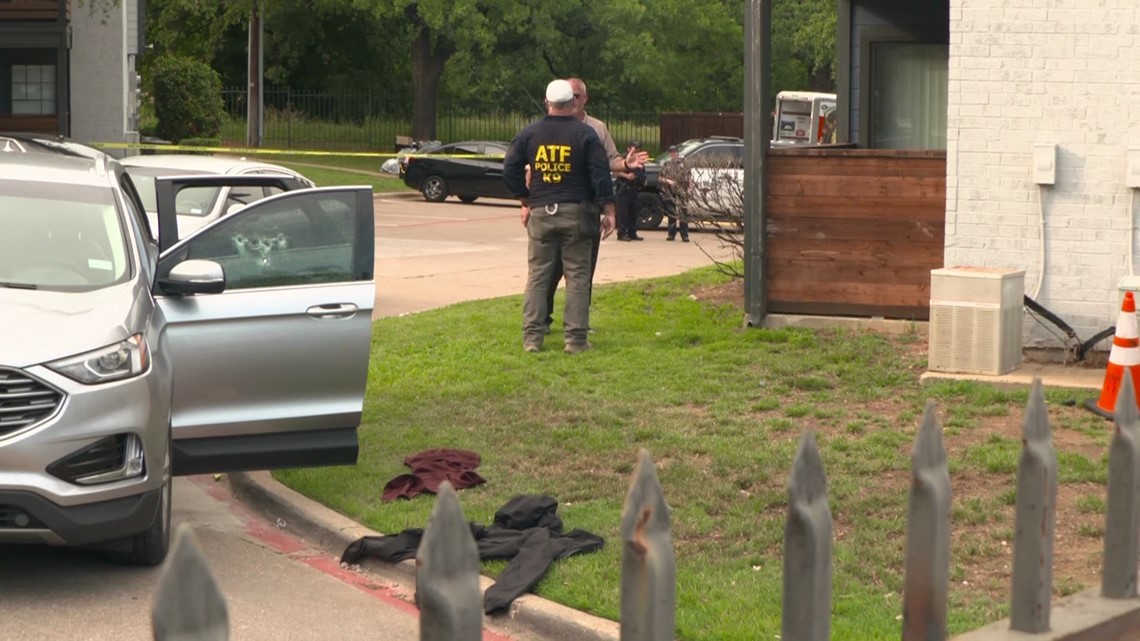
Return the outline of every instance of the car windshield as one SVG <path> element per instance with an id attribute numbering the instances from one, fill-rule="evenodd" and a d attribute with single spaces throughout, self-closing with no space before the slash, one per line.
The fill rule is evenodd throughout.
<path id="1" fill-rule="evenodd" d="M 142 167 L 129 167 L 128 171 L 135 185 L 146 211 L 153 214 L 157 212 L 157 200 L 155 184 L 155 177 L 199 175 L 203 172 Z M 180 190 L 176 197 L 176 214 L 186 216 L 207 216 L 215 207 L 221 188 L 217 187 L 188 187 Z"/>
<path id="2" fill-rule="evenodd" d="M 75 292 L 94 290 L 125 281 L 129 274 L 129 262 L 121 220 L 111 189 L 19 181 L 0 181 L 0 287 L 7 287 Z"/>

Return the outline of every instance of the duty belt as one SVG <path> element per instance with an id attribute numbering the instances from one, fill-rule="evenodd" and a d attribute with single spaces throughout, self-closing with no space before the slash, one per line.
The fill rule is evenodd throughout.
<path id="1" fill-rule="evenodd" d="M 573 208 L 581 208 L 583 204 L 575 202 L 569 202 L 565 203 L 555 203 L 544 205 L 544 210 L 547 215 L 555 215 L 558 211 L 560 207 Z"/>

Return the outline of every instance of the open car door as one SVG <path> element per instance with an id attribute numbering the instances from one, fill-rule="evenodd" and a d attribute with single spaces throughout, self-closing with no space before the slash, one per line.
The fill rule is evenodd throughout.
<path id="1" fill-rule="evenodd" d="M 161 251 L 154 294 L 166 318 L 164 347 L 175 372 L 172 406 L 173 466 L 175 475 L 355 463 L 358 450 L 357 430 L 360 420 L 367 377 L 373 303 L 375 294 L 373 201 L 371 187 L 333 187 L 286 191 L 251 204 L 179 240 L 168 231 L 175 223 L 174 196 L 180 188 L 199 186 L 247 186 L 282 180 L 273 176 L 214 176 L 159 179 L 156 183 Z M 184 265 L 221 266 L 225 290 L 214 294 L 179 295 L 169 273 L 176 266 L 190 260 L 211 262 Z"/>

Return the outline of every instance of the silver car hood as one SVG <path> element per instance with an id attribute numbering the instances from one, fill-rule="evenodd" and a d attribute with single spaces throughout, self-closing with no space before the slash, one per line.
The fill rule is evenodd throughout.
<path id="1" fill-rule="evenodd" d="M 47 362 L 99 348 L 125 339 L 135 331 L 128 325 L 135 309 L 136 282 L 128 282 L 91 292 L 70 293 L 41 290 L 0 289 L 0 364 L 19 368 Z"/>

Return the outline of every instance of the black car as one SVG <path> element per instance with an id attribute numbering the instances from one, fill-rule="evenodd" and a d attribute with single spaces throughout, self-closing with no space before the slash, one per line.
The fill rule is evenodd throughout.
<path id="1" fill-rule="evenodd" d="M 728 166 L 743 168 L 744 142 L 742 138 L 722 136 L 709 136 L 709 137 L 687 140 L 677 145 L 678 154 L 690 169 L 698 169 L 704 167 L 724 167 Z M 661 167 L 671 161 L 667 153 L 663 153 L 663 158 L 660 163 L 650 163 L 646 165 L 647 181 L 640 191 L 638 198 L 638 228 L 646 230 L 659 228 L 665 213 L 665 206 L 659 189 L 658 182 Z"/>
<path id="2" fill-rule="evenodd" d="M 478 197 L 512 198 L 503 181 L 503 161 L 510 143 L 498 141 L 468 141 L 437 146 L 408 157 L 403 176 L 405 184 L 420 191 L 429 202 L 441 202 L 451 195 L 457 196 L 464 203 L 474 202 Z"/>

